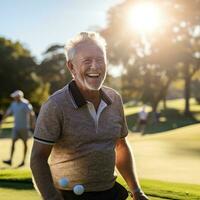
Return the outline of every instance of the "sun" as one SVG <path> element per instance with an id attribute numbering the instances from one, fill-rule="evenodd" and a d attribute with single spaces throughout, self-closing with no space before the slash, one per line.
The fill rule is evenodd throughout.
<path id="1" fill-rule="evenodd" d="M 161 25 L 161 17 L 162 19 L 161 11 L 159 8 L 159 7 L 152 3 L 141 3 L 134 6 L 134 7 L 129 10 L 128 17 L 128 23 L 131 28 L 132 29 L 137 31 L 141 33 L 151 33 L 157 30 L 156 29 L 156 28 Z"/>

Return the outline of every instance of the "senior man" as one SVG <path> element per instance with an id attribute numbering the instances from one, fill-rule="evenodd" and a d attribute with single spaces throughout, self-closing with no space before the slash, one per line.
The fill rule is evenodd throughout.
<path id="1" fill-rule="evenodd" d="M 138 200 L 144 200 L 148 199 L 142 191 L 136 175 L 134 163 L 130 149 L 125 138 L 128 133 L 127 125 L 124 114 L 122 101 L 120 95 L 112 89 L 102 85 L 106 76 L 107 66 L 105 40 L 98 34 L 94 32 L 82 32 L 68 42 L 65 47 L 67 62 L 67 66 L 73 76 L 73 80 L 60 90 L 54 93 L 42 107 L 38 117 L 34 137 L 34 141 L 31 158 L 31 168 L 37 186 L 44 200 L 60 200 L 64 199 L 79 200 L 123 200 L 127 198 L 128 194 L 127 190 L 116 181 L 116 177 L 114 173 L 116 167 L 127 183 L 133 199 Z M 73 189 L 76 184 L 81 184 L 84 189 L 84 193 L 80 195 L 74 194 Z M 70 181 L 66 188 L 59 184 L 59 180 L 65 177 Z M 50 160 L 48 161 L 50 155 Z"/>

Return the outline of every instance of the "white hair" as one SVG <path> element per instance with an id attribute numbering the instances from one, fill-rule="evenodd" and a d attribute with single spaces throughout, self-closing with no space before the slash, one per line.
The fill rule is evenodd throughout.
<path id="1" fill-rule="evenodd" d="M 65 52 L 66 60 L 68 61 L 73 60 L 74 56 L 76 52 L 76 47 L 81 43 L 91 41 L 98 45 L 102 50 L 104 54 L 104 55 L 106 59 L 106 43 L 105 39 L 96 32 L 81 32 L 78 34 L 73 38 L 66 43 L 65 48 Z"/>

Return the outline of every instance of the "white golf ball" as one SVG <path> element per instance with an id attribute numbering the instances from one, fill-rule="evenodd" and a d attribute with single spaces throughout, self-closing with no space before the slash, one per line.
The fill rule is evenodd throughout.
<path id="1" fill-rule="evenodd" d="M 82 195 L 84 192 L 84 187 L 81 185 L 75 185 L 73 188 L 73 192 L 77 195 Z"/>
<path id="2" fill-rule="evenodd" d="M 61 178 L 59 181 L 59 185 L 64 188 L 68 186 L 69 182 L 70 181 L 66 178 Z"/>

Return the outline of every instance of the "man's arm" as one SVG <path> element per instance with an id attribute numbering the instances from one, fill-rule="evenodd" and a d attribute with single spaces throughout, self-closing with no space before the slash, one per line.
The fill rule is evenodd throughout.
<path id="1" fill-rule="evenodd" d="M 30 163 L 33 176 L 36 184 L 44 200 L 61 200 L 63 199 L 59 193 L 54 186 L 53 181 L 50 170 L 48 162 L 48 159 L 52 149 L 52 145 L 43 144 L 39 142 L 35 141 L 34 142 L 31 155 L 31 163 Z"/>
<path id="2" fill-rule="evenodd" d="M 32 131 L 34 131 L 36 123 L 36 119 L 35 112 L 32 110 L 31 109 L 30 116 L 30 127 Z"/>
<path id="3" fill-rule="evenodd" d="M 133 199 L 138 200 L 146 200 L 148 199 L 144 194 L 140 188 L 139 182 L 137 177 L 135 164 L 131 151 L 130 147 L 129 147 L 125 138 L 122 138 L 117 141 L 116 150 L 116 166 L 118 170 L 122 176 L 125 180 L 128 185 L 130 190 L 133 195 Z"/>

